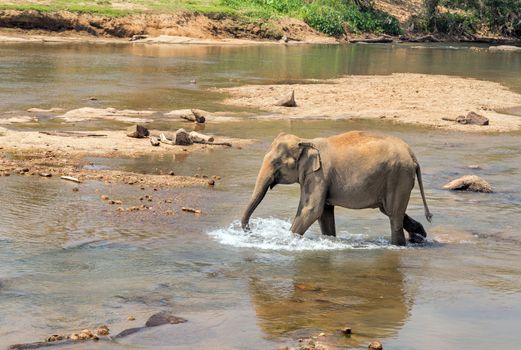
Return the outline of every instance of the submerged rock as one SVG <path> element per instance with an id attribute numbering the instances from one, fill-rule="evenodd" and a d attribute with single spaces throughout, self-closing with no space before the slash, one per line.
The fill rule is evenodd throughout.
<path id="1" fill-rule="evenodd" d="M 459 191 L 467 191 L 489 193 L 493 192 L 492 186 L 486 181 L 478 176 L 474 175 L 467 175 L 451 181 L 442 187 L 445 189 Z"/>
<path id="2" fill-rule="evenodd" d="M 160 326 L 166 324 L 176 324 L 183 323 L 187 322 L 187 320 L 180 317 L 178 317 L 168 312 L 164 311 L 155 314 L 150 317 L 147 321 L 145 325 L 147 327 L 153 327 Z"/>

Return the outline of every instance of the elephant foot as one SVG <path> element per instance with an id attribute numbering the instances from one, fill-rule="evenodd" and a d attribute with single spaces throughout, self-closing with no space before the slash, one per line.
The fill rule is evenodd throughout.
<path id="1" fill-rule="evenodd" d="M 427 234 L 422 224 L 413 219 L 409 216 L 405 214 L 403 222 L 404 229 L 409 233 L 411 242 L 412 242 L 413 236 L 421 236 L 421 238 L 426 238 Z"/>
<path id="2" fill-rule="evenodd" d="M 425 240 L 425 239 L 422 235 L 414 233 L 410 234 L 409 235 L 409 241 L 410 243 L 419 244 L 424 242 Z"/>

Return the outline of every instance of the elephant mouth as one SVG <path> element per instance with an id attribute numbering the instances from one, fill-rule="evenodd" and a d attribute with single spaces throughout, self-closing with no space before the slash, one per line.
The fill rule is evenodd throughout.
<path id="1" fill-rule="evenodd" d="M 273 181 L 269 184 L 269 188 L 270 190 L 274 188 L 278 183 L 279 185 L 279 177 L 280 175 L 278 171 L 276 172 L 275 173 L 273 177 Z"/>

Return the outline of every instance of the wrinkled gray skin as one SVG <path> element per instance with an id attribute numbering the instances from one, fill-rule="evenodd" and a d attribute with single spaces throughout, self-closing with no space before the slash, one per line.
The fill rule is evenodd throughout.
<path id="1" fill-rule="evenodd" d="M 411 242 L 420 242 L 427 235 L 422 225 L 406 214 L 407 205 L 417 176 L 425 210 L 426 219 L 430 222 L 432 217 L 427 206 L 422 185 L 420 166 L 408 145 L 400 139 L 388 136 L 355 131 L 326 138 L 302 139 L 294 135 L 281 133 L 276 137 L 264 159 L 256 181 L 255 188 L 251 199 L 243 214 L 241 223 L 244 230 L 249 230 L 249 218 L 265 196 L 268 189 L 278 184 L 288 184 L 299 183 L 301 191 L 299 206 L 291 228 L 292 232 L 301 235 L 318 219 L 323 235 L 336 236 L 334 213 L 334 207 L 339 206 L 352 209 L 378 208 L 389 217 L 391 226 L 391 242 L 396 245 L 406 245 L 404 229 L 408 231 Z"/>

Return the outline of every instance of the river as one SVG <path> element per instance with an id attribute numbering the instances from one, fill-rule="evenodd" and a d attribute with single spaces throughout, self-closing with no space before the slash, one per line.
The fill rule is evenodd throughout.
<path id="1" fill-rule="evenodd" d="M 0 346 L 40 340 L 51 334 L 71 332 L 102 324 L 118 330 L 141 325 L 155 311 L 168 310 L 189 320 L 184 324 L 153 328 L 110 344 L 82 343 L 74 347 L 86 349 L 275 349 L 281 344 L 295 345 L 298 338 L 326 332 L 326 341 L 340 348 L 366 349 L 369 342 L 378 338 L 386 349 L 516 349 L 521 311 L 521 152 L 520 134 L 466 134 L 379 122 L 349 121 L 246 121 L 209 125 L 205 131 L 232 136 L 255 138 L 261 142 L 239 149 L 212 151 L 186 157 L 101 158 L 90 158 L 94 166 L 153 173 L 174 169 L 178 175 L 206 174 L 222 176 L 215 189 L 149 189 L 92 181 L 81 185 L 78 192 L 71 191 L 73 185 L 59 180 L 20 176 L 0 177 Z M 345 74 L 388 74 L 396 71 L 456 75 L 496 81 L 521 93 L 521 55 L 513 53 L 491 53 L 461 45 L 331 45 L 218 47 L 196 46 L 49 44 L 0 44 L 0 114 L 35 107 L 77 108 L 84 106 L 166 110 L 191 107 L 213 110 L 231 110 L 221 104 L 222 95 L 207 89 L 249 83 L 272 83 L 336 77 Z M 296 239 L 287 231 L 298 204 L 298 186 L 276 186 L 254 213 L 252 234 L 241 232 L 237 221 L 250 196 L 262 157 L 273 137 L 283 130 L 304 137 L 326 136 L 353 129 L 376 130 L 401 137 L 411 145 L 421 165 L 428 203 L 434 215 L 433 224 L 426 224 L 418 188 L 414 188 L 407 213 L 423 222 L 430 238 L 426 244 L 397 248 L 389 245 L 389 221 L 376 210 L 337 210 L 337 238 L 322 238 L 315 224 L 303 239 Z M 169 199 L 177 212 L 181 205 L 201 207 L 203 215 L 180 213 L 172 217 L 143 213 L 118 215 L 99 198 L 103 193 L 132 204 L 145 194 L 153 197 L 152 205 Z M 454 193 L 440 189 L 449 180 L 468 173 L 485 177 L 496 189 L 494 194 Z M 346 338 L 337 330 L 349 326 L 354 333 Z M 123 124 L 112 122 L 105 127 L 121 128 Z M 467 168 L 476 163 L 481 169 Z"/>

